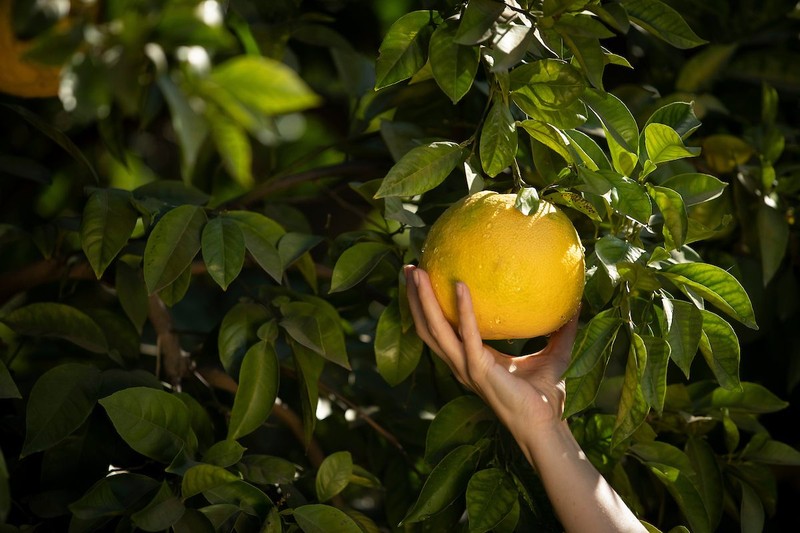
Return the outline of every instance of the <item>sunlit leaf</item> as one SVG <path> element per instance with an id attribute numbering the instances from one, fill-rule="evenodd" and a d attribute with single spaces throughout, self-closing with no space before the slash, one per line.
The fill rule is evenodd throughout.
<path id="1" fill-rule="evenodd" d="M 518 138 L 514 119 L 507 105 L 500 99 L 495 99 L 484 122 L 481 132 L 479 153 L 483 170 L 490 177 L 494 177 L 512 164 L 517 151 Z"/>
<path id="2" fill-rule="evenodd" d="M 239 385 L 232 407 L 227 435 L 229 439 L 238 439 L 255 431 L 268 417 L 277 396 L 279 381 L 279 363 L 274 347 L 265 341 L 261 341 L 248 349 L 242 361 L 239 377 Z"/>
<path id="3" fill-rule="evenodd" d="M 379 89 L 396 83 L 409 78 L 425 65 L 427 48 L 432 31 L 431 23 L 434 16 L 433 11 L 421 10 L 407 13 L 395 21 L 389 29 L 380 45 L 379 54 L 376 63 L 376 79 L 375 88 Z"/>
<path id="4" fill-rule="evenodd" d="M 465 96 L 471 87 L 477 71 L 480 57 L 478 47 L 465 46 L 455 42 L 458 26 L 447 21 L 436 28 L 430 38 L 429 51 L 429 59 L 434 79 L 442 90 L 451 100 L 455 104 Z"/>
<path id="5" fill-rule="evenodd" d="M 252 150 L 246 129 L 223 113 L 217 112 L 212 106 L 208 111 L 211 137 L 215 144 L 227 171 L 234 180 L 245 189 L 251 188 L 254 183 L 252 171 Z"/>
<path id="6" fill-rule="evenodd" d="M 683 200 L 679 194 L 671 189 L 663 187 L 648 184 L 647 187 L 648 192 L 660 209 L 664 221 L 662 231 L 667 249 L 679 249 L 685 242 L 688 231 L 688 217 Z"/>
<path id="7" fill-rule="evenodd" d="M 681 139 L 685 139 L 700 127 L 701 123 L 697 118 L 694 112 L 693 104 L 689 102 L 672 102 L 657 109 L 648 119 L 645 128 L 651 124 L 655 123 L 667 125 L 678 133 Z"/>
<path id="8" fill-rule="evenodd" d="M 374 198 L 381 198 L 389 196 L 410 196 L 427 192 L 443 182 L 448 175 L 465 159 L 468 154 L 467 150 L 456 143 L 442 141 L 416 147 L 408 152 L 389 170 Z"/>
<path id="9" fill-rule="evenodd" d="M 455 42 L 466 45 L 473 45 L 488 39 L 491 35 L 491 28 L 505 8 L 503 4 L 490 0 L 470 0 L 467 4 L 465 9 L 460 19 L 458 29 L 454 38 Z"/>
<path id="10" fill-rule="evenodd" d="M 240 479 L 237 475 L 221 467 L 207 464 L 198 464 L 188 469 L 183 477 L 181 485 L 181 496 L 186 499 L 211 489 L 236 481 Z"/>
<path id="11" fill-rule="evenodd" d="M 551 109 L 560 109 L 568 107 L 580 97 L 585 88 L 585 83 L 579 71 L 568 63 L 552 59 L 543 59 L 522 65 L 511 72 L 511 89 L 513 93 L 523 96 L 528 101 L 533 102 L 535 106 L 541 106 Z"/>
<path id="12" fill-rule="evenodd" d="M 595 251 L 602 265 L 608 273 L 610 280 L 616 285 L 620 278 L 617 268 L 617 263 L 625 262 L 628 263 L 635 263 L 642 255 L 646 251 L 612 235 L 605 235 L 595 243 Z"/>
<path id="13" fill-rule="evenodd" d="M 667 331 L 666 339 L 670 347 L 670 357 L 688 378 L 692 362 L 697 352 L 701 339 L 703 324 L 703 317 L 699 309 L 692 303 L 680 300 L 665 298 L 662 300 L 667 326 Z"/>
<path id="14" fill-rule="evenodd" d="M 719 197 L 727 187 L 726 183 L 711 175 L 699 173 L 687 173 L 671 176 L 660 184 L 664 187 L 669 188 L 674 190 L 681 195 L 686 207 L 701 204 Z"/>
<path id="15" fill-rule="evenodd" d="M 682 140 L 678 133 L 672 127 L 658 123 L 651 123 L 645 127 L 644 133 L 645 139 L 645 144 L 649 160 L 656 164 L 662 163 L 688 157 L 694 157 L 700 153 L 700 149 L 692 147 L 688 148 L 684 145 Z"/>
<path id="16" fill-rule="evenodd" d="M 702 320 L 702 335 L 699 347 L 709 367 L 722 387 L 733 390 L 739 390 L 740 386 L 739 377 L 740 348 L 738 339 L 734 330 L 728 322 L 712 312 L 705 310 L 701 310 Z"/>
<path id="17" fill-rule="evenodd" d="M 625 0 L 624 6 L 632 20 L 649 32 L 676 47 L 685 49 L 696 47 L 708 42 L 697 36 L 677 11 L 659 0 Z"/>

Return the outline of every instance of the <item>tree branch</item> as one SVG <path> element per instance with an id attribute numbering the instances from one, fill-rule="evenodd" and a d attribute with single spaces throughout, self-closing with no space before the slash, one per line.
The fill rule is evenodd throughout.
<path id="1" fill-rule="evenodd" d="M 156 376 L 162 368 L 166 378 L 176 390 L 180 390 L 182 380 L 192 372 L 192 363 L 187 353 L 182 350 L 179 337 L 173 330 L 173 323 L 171 314 L 157 294 L 151 294 L 148 301 L 148 317 L 157 334 L 158 362 L 156 369 Z"/>

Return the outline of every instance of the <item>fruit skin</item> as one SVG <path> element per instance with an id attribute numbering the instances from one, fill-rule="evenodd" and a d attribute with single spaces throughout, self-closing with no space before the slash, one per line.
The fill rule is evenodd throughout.
<path id="1" fill-rule="evenodd" d="M 23 56 L 30 43 L 17 40 L 14 35 L 12 24 L 12 0 L 0 0 L 0 92 L 23 97 L 52 97 L 58 94 L 60 79 L 60 68 L 36 63 L 24 60 Z"/>
<path id="2" fill-rule="evenodd" d="M 484 191 L 469 196 L 450 206 L 432 226 L 423 246 L 420 265 L 429 275 L 434 292 L 447 320 L 457 327 L 455 283 L 460 280 L 469 286 L 479 330 L 483 339 L 529 338 L 549 334 L 561 327 L 577 312 L 583 293 L 585 272 L 584 253 L 577 232 L 567 216 L 550 203 L 542 200 L 536 214 L 524 215 L 514 207 L 516 195 Z"/>

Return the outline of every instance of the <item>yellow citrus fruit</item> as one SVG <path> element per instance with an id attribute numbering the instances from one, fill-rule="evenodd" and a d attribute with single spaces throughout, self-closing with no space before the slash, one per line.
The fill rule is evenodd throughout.
<path id="1" fill-rule="evenodd" d="M 434 292 L 447 319 L 454 325 L 458 323 L 455 283 L 462 280 L 469 287 L 481 336 L 485 339 L 529 338 L 549 334 L 564 325 L 577 311 L 584 288 L 584 253 L 577 232 L 567 216 L 550 203 L 541 201 L 537 212 L 526 216 L 515 207 L 516 195 L 484 191 L 467 197 L 449 207 L 432 226 L 424 243 L 419 266 L 429 273 Z"/>
<path id="2" fill-rule="evenodd" d="M 58 94 L 60 79 L 60 68 L 41 64 L 26 60 L 22 57 L 28 48 L 30 43 L 18 40 L 15 35 L 12 24 L 12 0 L 0 0 L 0 92 L 23 97 L 50 97 Z"/>

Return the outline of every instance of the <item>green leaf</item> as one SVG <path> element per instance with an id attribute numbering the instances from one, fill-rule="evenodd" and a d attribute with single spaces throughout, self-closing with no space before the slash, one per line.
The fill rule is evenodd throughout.
<path id="1" fill-rule="evenodd" d="M 421 340 L 413 330 L 403 331 L 398 300 L 394 299 L 384 310 L 381 314 L 377 324 L 374 344 L 377 367 L 379 373 L 390 386 L 396 386 L 408 377 L 416 368 L 422 354 L 423 344 Z"/>
<path id="2" fill-rule="evenodd" d="M 283 276 L 284 265 L 277 248 L 279 241 L 286 233 L 283 227 L 278 223 L 262 214 L 250 211 L 231 211 L 225 215 L 235 220 L 244 234 L 245 246 L 255 260 L 267 274 L 271 276 L 279 284 Z"/>
<path id="3" fill-rule="evenodd" d="M 662 182 L 661 186 L 672 189 L 681 195 L 686 207 L 704 203 L 719 197 L 727 186 L 726 183 L 711 175 L 699 173 L 686 173 L 672 176 Z"/>
<path id="4" fill-rule="evenodd" d="M 426 192 L 434 188 L 444 181 L 453 169 L 465 160 L 468 154 L 468 150 L 453 142 L 441 141 L 413 148 L 408 152 L 389 170 L 374 197 L 379 198 L 391 196 L 412 196 Z"/>
<path id="5" fill-rule="evenodd" d="M 485 434 L 490 423 L 495 420 L 493 413 L 479 397 L 471 395 L 465 395 L 458 397 L 444 405 L 435 416 L 428 429 L 425 447 L 425 460 L 430 463 L 437 460 L 439 456 L 463 444 L 474 444 Z"/>
<path id="6" fill-rule="evenodd" d="M 409 78 L 419 70 L 425 63 L 428 44 L 432 30 L 431 24 L 435 13 L 426 9 L 407 13 L 395 21 L 386 34 L 379 48 L 379 55 L 376 62 L 376 77 L 375 90 L 380 89 Z"/>
<path id="7" fill-rule="evenodd" d="M 292 483 L 295 479 L 297 468 L 294 464 L 283 458 L 265 455 L 245 455 L 237 467 L 245 479 L 253 483 L 261 485 L 280 484 Z"/>
<path id="8" fill-rule="evenodd" d="M 321 504 L 309 504 L 299 506 L 294 509 L 293 516 L 304 533 L 363 533 L 362 529 L 346 514 L 342 511 L 334 507 Z"/>
<path id="9" fill-rule="evenodd" d="M 703 317 L 700 311 L 694 304 L 684 301 L 666 298 L 662 300 L 668 331 L 666 339 L 670 347 L 670 357 L 682 371 L 688 379 L 692 362 L 697 352 L 703 330 Z"/>
<path id="10" fill-rule="evenodd" d="M 533 120 L 525 120 L 518 123 L 529 134 L 531 138 L 541 143 L 551 149 L 568 162 L 574 162 L 574 157 L 568 146 L 569 139 L 558 129 L 546 123 Z"/>
<path id="11" fill-rule="evenodd" d="M 140 334 L 148 315 L 148 308 L 149 304 L 147 290 L 141 268 L 137 265 L 132 265 L 124 260 L 119 260 L 116 265 L 115 278 L 115 287 L 120 304 L 128 317 L 135 327 Z"/>
<path id="12" fill-rule="evenodd" d="M 457 43 L 465 45 L 472 45 L 477 44 L 489 38 L 492 33 L 492 27 L 505 8 L 503 4 L 490 0 L 470 0 L 467 4 L 460 19 L 458 29 L 454 39 Z"/>
<path id="13" fill-rule="evenodd" d="M 244 263 L 245 247 L 244 235 L 238 224 L 233 220 L 221 216 L 213 219 L 207 223 L 202 232 L 201 244 L 203 257 L 209 274 L 224 291 L 239 274 Z"/>
<path id="14" fill-rule="evenodd" d="M 92 193 L 84 208 L 80 231 L 81 241 L 81 246 L 98 279 L 102 276 L 107 267 L 127 242 L 131 235 L 138 219 L 138 214 L 131 205 L 129 193 L 107 189 L 99 189 Z"/>
<path id="15" fill-rule="evenodd" d="M 434 467 L 423 486 L 416 502 L 409 511 L 401 523 L 412 523 L 422 521 L 445 508 L 464 492 L 470 478 L 478 465 L 480 452 L 476 446 L 470 445 L 461 445 L 450 452 Z"/>
<path id="16" fill-rule="evenodd" d="M 592 86 L 602 90 L 603 86 L 602 79 L 604 70 L 606 63 L 606 57 L 600 44 L 599 39 L 591 37 L 572 34 L 569 30 L 558 24 L 555 29 L 563 39 L 568 48 L 572 51 L 574 59 L 578 61 L 586 77 Z"/>
<path id="17" fill-rule="evenodd" d="M 563 132 L 571 140 L 571 145 L 579 155 L 581 160 L 586 167 L 593 171 L 602 170 L 611 170 L 611 165 L 604 151 L 593 138 L 579 130 L 573 129 L 569 129 Z M 584 115 L 585 113 L 585 106 L 581 103 L 584 107 Z"/>
<path id="18" fill-rule="evenodd" d="M 594 316 L 586 326 L 581 329 L 577 336 L 572 352 L 571 361 L 563 377 L 570 378 L 581 377 L 592 371 L 608 352 L 622 323 L 621 319 L 616 316 L 617 309 L 608 309 Z"/>
<path id="19" fill-rule="evenodd" d="M 755 435 L 742 452 L 741 458 L 745 460 L 766 464 L 775 465 L 800 466 L 800 451 L 785 443 L 770 439 L 765 434 L 760 435 L 764 435 L 764 439 L 757 439 Z"/>
<path id="20" fill-rule="evenodd" d="M 319 236 L 296 232 L 288 232 L 282 236 L 278 244 L 278 250 L 284 269 L 290 266 L 307 252 L 316 246 L 325 239 Z"/>
<path id="21" fill-rule="evenodd" d="M 785 214 L 765 203 L 760 203 L 758 208 L 757 221 L 762 270 L 762 278 L 764 287 L 770 282 L 782 265 L 789 241 L 790 229 Z"/>
<path id="22" fill-rule="evenodd" d="M 241 480 L 237 475 L 221 467 L 212 465 L 202 464 L 198 464 L 188 469 L 184 475 L 181 484 L 181 495 L 184 500 L 200 493 Z"/>
<path id="23" fill-rule="evenodd" d="M 565 190 L 555 190 L 549 193 L 543 198 L 548 202 L 569 207 L 585 215 L 591 219 L 598 222 L 603 220 L 593 205 L 583 195 L 576 192 Z"/>
<path id="24" fill-rule="evenodd" d="M 227 483 L 207 488 L 203 492 L 203 496 L 213 504 L 225 504 L 233 502 L 245 514 L 255 516 L 262 519 L 266 516 L 273 504 L 264 492 L 258 488 L 242 480 L 237 480 Z"/>
<path id="25" fill-rule="evenodd" d="M 238 439 L 251 433 L 264 423 L 272 409 L 277 395 L 279 380 L 279 366 L 277 354 L 274 347 L 265 341 L 261 341 L 249 348 L 243 359 L 239 376 L 239 386 L 235 396 L 229 423 L 227 438 L 233 440 Z"/>
<path id="26" fill-rule="evenodd" d="M 654 164 L 658 164 L 684 158 L 697 156 L 700 152 L 700 148 L 693 147 L 687 148 L 684 144 L 679 134 L 670 126 L 658 123 L 651 123 L 645 127 L 643 134 L 645 138 L 645 144 L 649 160 Z"/>
<path id="27" fill-rule="evenodd" d="M 553 110 L 543 107 L 539 105 L 521 93 L 517 92 L 511 95 L 513 102 L 526 114 L 532 119 L 540 122 L 544 122 L 562 130 L 565 130 L 582 126 L 587 121 L 587 110 L 585 104 L 578 99 L 568 106 L 564 108 Z"/>
<path id="28" fill-rule="evenodd" d="M 232 466 L 241 460 L 245 450 L 245 448 L 235 440 L 226 439 L 216 443 L 207 450 L 201 459 L 205 463 L 225 468 Z"/>
<path id="29" fill-rule="evenodd" d="M 685 139 L 700 127 L 701 123 L 697 118 L 694 112 L 693 103 L 689 102 L 672 102 L 657 109 L 648 119 L 645 128 L 651 124 L 655 123 L 667 125 L 677 132 L 681 139 Z"/>
<path id="30" fill-rule="evenodd" d="M 392 251 L 391 247 L 383 243 L 369 242 L 360 242 L 352 246 L 343 252 L 337 260 L 333 271 L 329 293 L 340 292 L 353 287 L 366 278 L 384 258 Z"/>
<path id="31" fill-rule="evenodd" d="M 106 411 L 118 433 L 131 448 L 145 456 L 160 462 L 169 464 L 182 450 L 190 454 L 197 448 L 197 438 L 192 430 L 189 410 L 181 400 L 169 393 L 145 387 L 134 387 L 119 391 L 99 401 Z"/>
<path id="32" fill-rule="evenodd" d="M 605 235 L 598 240 L 595 244 L 595 252 L 601 264 L 606 271 L 612 283 L 615 285 L 619 282 L 620 277 L 617 267 L 617 263 L 634 263 L 646 252 L 641 248 L 637 247 L 624 240 L 618 238 L 612 235 Z"/>
<path id="33" fill-rule="evenodd" d="M 715 530 L 722 516 L 724 493 L 722 472 L 719 465 L 717 457 L 712 448 L 705 439 L 691 435 L 686 445 L 685 451 L 691 463 L 696 474 L 695 483 L 700 492 L 708 514 L 711 529 Z"/>
<path id="34" fill-rule="evenodd" d="M 164 481 L 155 497 L 142 509 L 132 514 L 131 518 L 133 522 L 138 528 L 148 532 L 156 532 L 163 531 L 168 529 L 180 520 L 186 510 L 181 500 L 174 495 L 166 481 Z"/>
<path id="35" fill-rule="evenodd" d="M 210 79 L 246 106 L 268 116 L 299 111 L 318 105 L 322 100 L 308 86 L 298 74 L 288 66 L 276 60 L 254 55 L 240 55 L 215 67 L 210 74 Z"/>
<path id="36" fill-rule="evenodd" d="M 722 387 L 732 390 L 740 390 L 739 376 L 740 346 L 735 332 L 728 322 L 712 312 L 705 310 L 701 310 L 702 320 L 702 335 L 699 346 L 708 366 L 713 372 L 717 380 Z"/>
<path id="37" fill-rule="evenodd" d="M 727 390 L 723 388 L 714 389 L 710 398 L 710 407 L 727 409 L 732 413 L 752 413 L 759 414 L 775 412 L 786 408 L 789 404 L 779 398 L 769 390 L 760 384 L 749 382 L 742 382 L 740 390 Z"/>
<path id="38" fill-rule="evenodd" d="M 145 475 L 123 472 L 115 475 L 104 477 L 97 482 L 79 499 L 68 506 L 74 517 L 84 520 L 91 520 L 97 518 L 122 515 L 137 506 L 145 504 L 159 490 L 159 482 Z"/>
<path id="39" fill-rule="evenodd" d="M 4 361 L 0 361 L 0 399 L 7 399 L 12 398 L 17 399 L 21 399 L 22 397 L 19 390 L 12 377 Z"/>
<path id="40" fill-rule="evenodd" d="M 682 66 L 675 82 L 676 91 L 696 94 L 708 91 L 723 71 L 730 59 L 739 47 L 739 43 L 711 44 L 691 56 Z"/>
<path id="41" fill-rule="evenodd" d="M 101 328 L 89 316 L 75 308 L 64 304 L 49 302 L 31 303 L 15 310 L 0 319 L 0 321 L 19 334 L 63 339 L 92 352 L 99 353 L 105 353 L 108 349 L 106 338 Z"/>
<path id="42" fill-rule="evenodd" d="M 527 216 L 538 212 L 540 204 L 540 199 L 536 188 L 530 187 L 523 187 L 517 192 L 514 205 L 515 209 L 519 210 L 522 214 Z"/>
<path id="43" fill-rule="evenodd" d="M 353 473 L 353 462 L 350 452 L 344 451 L 339 451 L 327 456 L 319 467 L 315 480 L 315 484 L 317 499 L 321 502 L 327 501 L 343 491 L 347 486 Z"/>
<path id="44" fill-rule="evenodd" d="M 455 104 L 465 96 L 471 87 L 478 68 L 480 57 L 479 47 L 461 45 L 455 42 L 458 27 L 455 22 L 446 21 L 435 29 L 430 38 L 429 49 L 429 59 L 434 79 L 441 89 L 451 100 Z"/>
<path id="45" fill-rule="evenodd" d="M 553 59 L 542 59 L 519 66 L 511 72 L 511 90 L 513 96 L 521 96 L 528 102 L 533 103 L 534 107 L 542 107 L 553 110 L 562 109 L 568 107 L 578 100 L 586 86 L 581 74 L 576 68 L 565 62 Z"/>
<path id="46" fill-rule="evenodd" d="M 611 204 L 614 209 L 621 214 L 629 217 L 643 224 L 648 224 L 650 218 L 653 210 L 650 198 L 645 187 L 635 181 L 616 172 L 608 170 L 600 170 L 596 174 L 611 184 L 612 189 L 611 198 Z M 579 174 L 584 174 L 585 170 L 579 168 Z"/>
<path id="47" fill-rule="evenodd" d="M 279 324 L 294 340 L 319 354 L 330 361 L 349 370 L 350 368 L 345 347 L 344 336 L 341 325 L 334 317 L 325 312 L 321 312 L 317 305 L 306 302 L 291 302 L 281 305 L 281 311 L 283 318 Z"/>
<path id="48" fill-rule="evenodd" d="M 208 116 L 211 135 L 227 172 L 244 189 L 252 188 L 254 181 L 252 170 L 252 150 L 246 129 L 225 114 L 218 111 L 215 106 L 209 106 L 206 112 Z"/>
<path id="49" fill-rule="evenodd" d="M 679 249 L 683 246 L 688 232 L 688 217 L 683 200 L 679 194 L 671 189 L 659 186 L 647 184 L 647 189 L 649 194 L 653 199 L 661 211 L 664 222 L 662 230 L 666 246 L 668 250 Z"/>
<path id="50" fill-rule="evenodd" d="M 649 406 L 644 394 L 641 383 L 647 362 L 648 356 L 644 340 L 636 333 L 632 331 L 627 361 L 619 404 L 612 437 L 612 447 L 616 446 L 633 434 L 645 420 L 649 410 Z"/>
<path id="51" fill-rule="evenodd" d="M 536 40 L 535 28 L 520 22 L 497 22 L 494 31 L 494 37 L 491 42 L 491 46 L 487 46 L 484 53 L 487 57 L 487 62 L 491 65 L 490 70 L 494 73 L 502 73 L 512 68 L 521 62 L 530 48 Z"/>
<path id="52" fill-rule="evenodd" d="M 642 336 L 647 352 L 647 363 L 644 374 L 642 378 L 642 391 L 648 403 L 657 413 L 662 414 L 667 388 L 667 369 L 670 356 L 670 347 L 666 340 L 660 337 L 648 336 Z"/>
<path id="53" fill-rule="evenodd" d="M 602 356 L 592 368 L 586 373 L 579 377 L 566 377 L 566 397 L 563 417 L 566 418 L 575 414 L 590 406 L 596 397 L 604 376 L 605 371 L 613 344 L 613 339 L 602 354 Z"/>
<path id="54" fill-rule="evenodd" d="M 194 171 L 197 160 L 203 144 L 208 136 L 208 124 L 204 117 L 197 113 L 189 103 L 189 99 L 166 72 L 157 77 L 157 84 L 168 105 L 172 119 L 172 127 L 176 134 L 181 151 L 181 172 L 185 182 L 188 183 L 190 178 Z"/>
<path id="55" fill-rule="evenodd" d="M 466 493 L 467 511 L 470 533 L 484 533 L 492 530 L 501 523 L 506 516 L 511 512 L 515 503 L 517 503 L 518 493 L 516 486 L 508 474 L 499 468 L 491 468 L 477 471 L 469 480 Z"/>
<path id="56" fill-rule="evenodd" d="M 225 370 L 235 378 L 239 372 L 239 367 L 246 351 L 258 338 L 257 333 L 258 328 L 270 319 L 270 314 L 263 305 L 249 302 L 240 302 L 233 306 L 225 315 L 220 326 L 217 346 L 220 360 Z"/>
<path id="57" fill-rule="evenodd" d="M 291 345 L 298 381 L 301 387 L 300 396 L 302 411 L 304 436 L 306 447 L 311 443 L 317 420 L 316 414 L 319 398 L 318 382 L 324 368 L 325 359 L 314 351 L 296 342 L 292 342 Z"/>
<path id="58" fill-rule="evenodd" d="M 172 282 L 157 292 L 158 296 L 166 306 L 171 307 L 181 301 L 186 294 L 191 284 L 192 272 L 191 265 L 188 265 L 180 275 Z"/>
<path id="59" fill-rule="evenodd" d="M 200 206 L 206 205 L 210 200 L 210 196 L 195 187 L 176 180 L 158 180 L 147 183 L 136 188 L 133 192 L 134 198 L 139 200 L 156 199 L 168 206 L 176 207 L 184 204 Z"/>
<path id="60" fill-rule="evenodd" d="M 666 4 L 658 0 L 625 0 L 623 4 L 629 15 L 631 20 L 649 32 L 677 48 L 686 49 L 702 45 L 708 42 L 695 34 L 678 12 Z"/>
<path id="61" fill-rule="evenodd" d="M 482 167 L 487 176 L 494 177 L 512 164 L 517 151 L 518 139 L 515 122 L 507 104 L 498 98 L 493 103 L 481 129 L 479 152 Z"/>
<path id="62" fill-rule="evenodd" d="M 582 94 L 581 98 L 591 110 L 595 113 L 602 123 L 608 134 L 620 147 L 634 156 L 637 152 L 639 132 L 635 119 L 623 102 L 612 94 L 593 89 L 588 89 Z"/>
<path id="63" fill-rule="evenodd" d="M 750 300 L 746 292 L 736 278 L 728 272 L 716 266 L 704 263 L 680 263 L 664 266 L 659 274 L 665 276 L 678 285 L 692 290 L 730 316 L 752 329 L 758 329 Z"/>
<path id="64" fill-rule="evenodd" d="M 190 205 L 183 205 L 171 210 L 162 217 L 156 225 L 148 238 L 144 254 L 144 277 L 148 292 L 152 294 L 162 289 L 177 279 L 188 267 L 201 247 L 201 236 L 203 227 L 207 221 L 205 213 L 201 207 Z"/>
<path id="65" fill-rule="evenodd" d="M 764 506 L 757 492 L 745 481 L 740 483 L 742 493 L 740 510 L 741 526 L 742 533 L 759 533 L 763 531 L 766 517 Z"/>
<path id="66" fill-rule="evenodd" d="M 42 374 L 31 389 L 26 408 L 26 434 L 21 453 L 21 457 L 53 447 L 65 439 L 81 426 L 91 413 L 96 403 L 99 386 L 100 371 L 96 367 L 75 363 L 67 363 L 55 367 Z"/>

